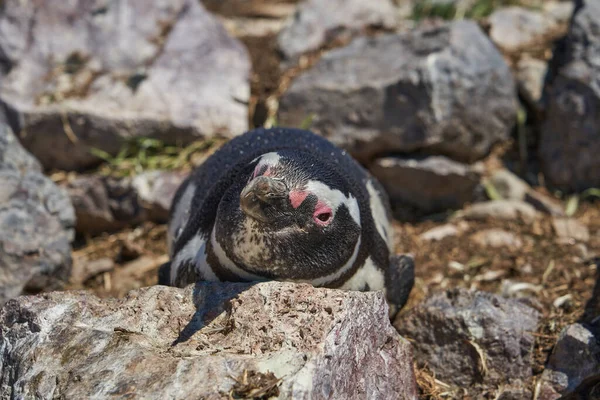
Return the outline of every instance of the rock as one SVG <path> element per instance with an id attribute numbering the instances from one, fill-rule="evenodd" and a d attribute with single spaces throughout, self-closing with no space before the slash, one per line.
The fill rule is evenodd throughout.
<path id="1" fill-rule="evenodd" d="M 489 179 L 489 182 L 501 198 L 507 200 L 524 200 L 527 195 L 531 190 L 530 186 L 523 180 L 508 170 L 504 169 L 499 169 L 492 174 Z"/>
<path id="2" fill-rule="evenodd" d="M 494 200 L 489 202 L 476 203 L 457 213 L 457 217 L 461 217 L 470 220 L 483 220 L 487 219 L 512 220 L 518 220 L 525 223 L 531 223 L 539 216 L 536 210 L 530 205 L 521 201 L 511 200 Z"/>
<path id="3" fill-rule="evenodd" d="M 74 257 L 72 271 L 71 282 L 80 284 L 95 276 L 105 272 L 111 271 L 115 268 L 115 264 L 112 259 L 106 257 L 94 260 L 90 260 L 84 257 Z"/>
<path id="4" fill-rule="evenodd" d="M 90 397 L 197 398 L 248 397 L 250 382 L 257 384 L 256 391 L 270 397 L 302 399 L 315 398 L 392 398 L 417 399 L 411 347 L 390 325 L 386 303 L 382 293 L 316 289 L 307 284 L 280 283 L 234 284 L 204 282 L 184 289 L 156 286 L 133 291 L 124 299 L 100 299 L 86 292 L 67 292 L 20 298 L 7 303 L 0 313 L 2 367 L 1 392 L 13 398 L 43 397 L 86 398 Z"/>
<path id="5" fill-rule="evenodd" d="M 536 10 L 514 6 L 500 9 L 494 12 L 488 19 L 490 38 L 506 56 L 513 68 L 521 98 L 530 110 L 540 115 L 544 109 L 542 97 L 548 66 L 544 53 L 550 52 L 553 46 L 553 42 L 566 34 L 570 17 L 574 8 L 571 2 L 559 2 L 550 1 L 543 4 Z"/>
<path id="6" fill-rule="evenodd" d="M 517 400 L 532 399 L 533 397 L 532 393 L 527 387 L 526 383 L 518 381 L 511 385 L 504 385 L 498 388 L 498 392 L 494 398 L 494 400 Z"/>
<path id="7" fill-rule="evenodd" d="M 530 204 L 534 207 L 539 211 L 558 217 L 565 216 L 565 211 L 562 205 L 554 200 L 551 199 L 547 196 L 532 189 L 527 194 L 524 200 Z"/>
<path id="8" fill-rule="evenodd" d="M 593 399 L 600 398 L 600 257 L 590 259 L 591 264 L 596 264 L 596 280 L 592 294 L 585 306 L 584 313 L 578 322 L 563 329 L 550 357 L 539 384 L 540 400 L 552 400 L 560 398 L 569 399 Z"/>
<path id="9" fill-rule="evenodd" d="M 37 160 L 23 148 L 7 124 L 0 122 L 0 168 L 3 170 L 9 170 L 22 173 L 29 172 L 41 172 L 41 166 Z M 1 200 L 6 201 L 3 197 Z"/>
<path id="10" fill-rule="evenodd" d="M 471 240 L 482 247 L 487 247 L 500 248 L 504 247 L 512 249 L 520 249 L 523 245 L 523 241 L 516 235 L 510 232 L 500 229 L 486 229 L 478 232 L 471 236 Z"/>
<path id="11" fill-rule="evenodd" d="M 78 233 L 93 235 L 105 232 L 117 231 L 126 227 L 139 224 L 145 220 L 146 214 L 144 209 L 140 204 L 138 197 L 129 179 L 122 179 L 90 175 L 83 175 L 68 183 L 67 189 L 75 210 L 77 218 L 77 224 L 76 229 Z"/>
<path id="12" fill-rule="evenodd" d="M 189 173 L 161 171 L 156 170 L 142 173 L 133 178 L 131 186 L 135 189 L 141 205 L 145 208 L 148 214 L 148 219 L 158 223 L 168 223 L 169 212 L 174 195 L 179 187 L 187 177 Z"/>
<path id="13" fill-rule="evenodd" d="M 546 43 L 550 43 L 563 35 L 566 31 L 566 23 L 560 14 L 563 10 L 556 8 L 552 9 L 556 15 L 553 14 L 549 16 L 542 12 L 535 11 L 515 6 L 500 9 L 492 13 L 488 19 L 490 27 L 490 38 L 502 51 L 508 54 L 514 54 L 537 47 L 541 47 Z"/>
<path id="14" fill-rule="evenodd" d="M 408 205 L 416 208 L 425 213 L 433 213 L 462 207 L 466 203 L 474 200 L 481 176 L 469 166 L 456 162 L 442 156 L 428 156 L 420 158 L 394 157 L 388 157 L 376 160 L 369 170 L 382 183 L 394 205 Z"/>
<path id="15" fill-rule="evenodd" d="M 596 268 L 596 279 L 592 295 L 586 304 L 583 315 L 580 320 L 589 324 L 597 326 L 600 330 L 600 257 L 593 257 L 589 262 L 589 264 L 595 264 Z"/>
<path id="16" fill-rule="evenodd" d="M 73 227 L 75 223 L 73 208 L 66 194 L 40 172 L 40 165 L 32 156 L 23 149 L 7 125 L 0 123 L 0 305 L 25 291 L 36 292 L 61 288 L 68 279 L 71 271 L 71 248 L 70 243 L 73 238 Z"/>
<path id="17" fill-rule="evenodd" d="M 116 178 L 91 175 L 83 175 L 68 183 L 67 188 L 77 215 L 77 231 L 82 234 L 89 234 L 93 235 L 123 229 L 124 227 L 138 225 L 146 221 L 152 221 L 156 223 L 166 223 L 168 219 L 169 208 L 176 191 L 187 175 L 186 173 L 166 171 L 148 171 L 131 178 L 120 179 Z"/>
<path id="18" fill-rule="evenodd" d="M 600 3 L 596 1 L 583 0 L 578 2 L 581 6 L 575 12 L 568 35 L 560 43 L 551 63 L 549 77 L 545 95 L 547 106 L 546 117 L 541 127 L 539 153 L 544 175 L 548 183 L 552 186 L 565 191 L 578 191 L 600 186 L 600 160 L 597 156 L 600 152 L 600 66 L 600 30 L 596 28 L 600 22 Z"/>
<path id="19" fill-rule="evenodd" d="M 542 8 L 545 16 L 550 19 L 556 24 L 560 24 L 563 28 L 563 34 L 567 33 L 569 23 L 574 11 L 574 2 L 568 1 L 549 1 L 543 3 Z"/>
<path id="20" fill-rule="evenodd" d="M 444 155 L 462 162 L 476 160 L 486 155 L 493 144 L 507 139 L 515 122 L 517 102 L 514 79 L 501 55 L 477 25 L 470 21 L 459 21 L 438 26 L 422 28 L 403 33 L 356 38 L 349 46 L 327 52 L 313 68 L 298 76 L 280 100 L 279 121 L 281 125 L 298 126 L 309 116 L 313 116 L 311 128 L 349 151 L 361 161 L 369 161 L 379 155 L 419 151 L 431 155 Z"/>
<path id="21" fill-rule="evenodd" d="M 409 313 L 396 318 L 395 326 L 401 334 L 412 341 L 418 363 L 427 364 L 437 379 L 449 384 L 464 386 L 480 383 L 487 385 L 505 384 L 520 379 L 526 379 L 531 376 L 532 353 L 535 339 L 531 332 L 535 332 L 539 316 L 537 311 L 516 300 L 508 299 L 489 293 L 456 289 L 432 296 Z"/>
<path id="22" fill-rule="evenodd" d="M 526 201 L 538 210 L 554 216 L 565 216 L 564 210 L 561 204 L 534 190 L 524 181 L 506 169 L 500 169 L 491 176 L 489 182 L 500 196 L 506 200 L 513 200 Z"/>
<path id="23" fill-rule="evenodd" d="M 528 106 L 534 109 L 540 109 L 540 101 L 542 97 L 545 80 L 548 69 L 548 65 L 546 61 L 533 58 L 528 56 L 525 56 L 520 58 L 517 63 L 515 72 L 519 91 Z"/>
<path id="24" fill-rule="evenodd" d="M 579 393 L 584 396 L 578 398 L 595 399 L 600 393 L 600 341 L 587 327 L 581 324 L 574 324 L 563 329 L 549 359 L 541 378 L 539 393 L 539 400 L 550 400 L 567 397 L 572 394 Z"/>
<path id="25" fill-rule="evenodd" d="M 0 12 L 0 46 L 3 50 L 0 62 L 0 101 L 6 109 L 13 128 L 26 148 L 34 154 L 45 167 L 71 170 L 89 167 L 100 161 L 89 152 L 93 147 L 116 155 L 126 139 L 141 136 L 151 137 L 170 143 L 186 143 L 198 138 L 219 135 L 231 137 L 247 130 L 247 103 L 249 99 L 250 60 L 242 44 L 229 36 L 219 22 L 195 0 L 129 0 L 105 5 L 80 0 L 63 3 L 59 6 L 44 2 L 8 0 Z"/>
<path id="26" fill-rule="evenodd" d="M 552 223 L 556 234 L 558 238 L 563 239 L 570 239 L 578 241 L 585 242 L 589 241 L 590 237 L 589 231 L 587 227 L 573 218 L 553 218 Z"/>
<path id="27" fill-rule="evenodd" d="M 158 277 L 158 271 L 161 266 L 169 261 L 169 257 L 166 253 L 160 256 L 143 255 L 127 263 L 117 270 L 115 272 L 112 277 L 113 284 L 110 290 L 119 297 L 125 296 L 130 290 L 139 288 L 146 285 L 150 282 L 155 283 Z"/>
<path id="28" fill-rule="evenodd" d="M 420 235 L 419 238 L 424 241 L 439 241 L 444 239 L 448 237 L 453 237 L 458 235 L 460 231 L 459 227 L 455 225 L 451 224 L 446 224 L 444 225 L 438 226 L 427 231 Z"/>
<path id="29" fill-rule="evenodd" d="M 372 0 L 367 2 L 359 0 L 331 0 L 327 1 L 313 0 L 306 0 L 298 6 L 296 13 L 290 17 L 278 37 L 278 45 L 285 59 L 292 60 L 309 51 L 317 50 L 340 35 L 353 35 L 368 27 L 378 27 L 392 30 L 397 24 L 396 11 L 392 0 Z"/>

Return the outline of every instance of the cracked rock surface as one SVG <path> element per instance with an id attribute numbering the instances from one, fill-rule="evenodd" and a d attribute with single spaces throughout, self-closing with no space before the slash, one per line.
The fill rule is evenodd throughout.
<path id="1" fill-rule="evenodd" d="M 45 168 L 79 169 L 91 166 L 99 160 L 89 152 L 93 147 L 116 155 L 125 138 L 143 135 L 163 140 L 169 143 L 186 143 L 196 138 L 220 135 L 231 138 L 247 129 L 247 104 L 249 97 L 249 82 L 250 60 L 243 45 L 229 36 L 219 22 L 196 0 L 130 0 L 115 2 L 81 0 L 55 3 L 27 0 L 8 0 L 0 11 L 0 101 L 6 110 L 12 127 L 28 150 L 38 158 Z"/>
<path id="2" fill-rule="evenodd" d="M 389 322 L 387 306 L 382 293 L 365 293 L 318 289 L 306 284 L 268 282 L 257 284 L 200 283 L 183 289 L 159 286 L 132 291 L 124 300 L 100 299 L 85 292 L 66 292 L 19 298 L 8 302 L 0 313 L 1 341 L 0 390 L 14 398 L 35 396 L 37 392 L 52 397 L 76 398 L 118 396 L 177 398 L 227 398 L 231 394 L 254 392 L 294 399 L 325 398 L 416 399 L 415 377 L 413 373 L 411 345 L 396 332 Z"/>

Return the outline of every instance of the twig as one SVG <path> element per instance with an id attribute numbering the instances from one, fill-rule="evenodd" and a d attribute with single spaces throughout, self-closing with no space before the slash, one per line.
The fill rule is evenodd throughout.
<path id="1" fill-rule="evenodd" d="M 61 118 L 63 126 L 64 131 L 69 140 L 74 144 L 78 144 L 79 140 L 78 138 L 72 129 L 69 122 L 66 112 L 62 111 L 61 112 Z"/>

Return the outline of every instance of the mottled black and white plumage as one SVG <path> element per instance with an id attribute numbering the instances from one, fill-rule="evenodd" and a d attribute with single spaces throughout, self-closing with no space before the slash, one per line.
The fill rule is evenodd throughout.
<path id="1" fill-rule="evenodd" d="M 159 283 L 181 287 L 199 280 L 216 281 L 242 281 L 279 280 L 309 282 L 316 286 L 357 290 L 385 290 L 391 306 L 398 309 L 405 303 L 413 283 L 413 263 L 410 257 L 390 257 L 393 243 L 388 199 L 379 183 L 350 156 L 323 138 L 305 130 L 277 128 L 253 130 L 233 139 L 214 154 L 183 183 L 173 202 L 169 227 L 170 263 L 161 268 Z"/>

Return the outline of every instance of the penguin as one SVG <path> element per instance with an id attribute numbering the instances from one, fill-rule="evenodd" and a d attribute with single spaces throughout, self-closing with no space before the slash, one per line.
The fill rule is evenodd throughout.
<path id="1" fill-rule="evenodd" d="M 389 200 L 380 183 L 346 152 L 319 135 L 306 130 L 287 128 L 258 128 L 233 138 L 214 153 L 185 180 L 175 194 L 170 211 L 168 230 L 169 261 L 159 269 L 159 284 L 181 287 L 200 281 L 249 282 L 271 280 L 305 282 L 320 287 L 365 291 L 384 290 L 390 309 L 390 315 L 394 315 L 405 304 L 414 283 L 414 262 L 410 255 L 392 255 L 394 241 Z"/>

